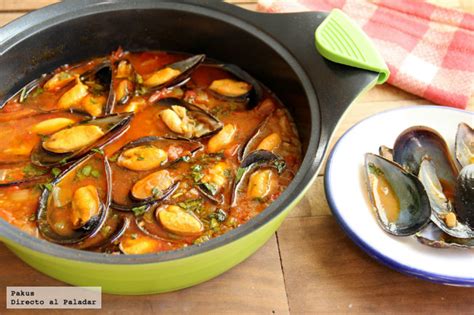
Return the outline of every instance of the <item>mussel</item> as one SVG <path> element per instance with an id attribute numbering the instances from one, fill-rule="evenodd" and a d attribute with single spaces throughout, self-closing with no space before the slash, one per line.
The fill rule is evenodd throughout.
<path id="1" fill-rule="evenodd" d="M 202 55 L 196 55 L 191 57 L 166 66 L 154 72 L 149 76 L 143 80 L 143 85 L 150 90 L 158 90 L 164 88 L 168 88 L 174 86 L 178 86 L 184 83 L 188 80 L 191 74 L 196 68 L 200 64 L 204 61 L 206 55 L 200 54 Z"/>
<path id="2" fill-rule="evenodd" d="M 430 223 L 424 228 L 420 231 L 415 234 L 416 239 L 422 244 L 437 248 L 474 248 L 474 238 L 457 238 L 449 235 L 444 232 L 436 225 L 434 223 Z"/>
<path id="3" fill-rule="evenodd" d="M 111 171 L 107 159 L 99 152 L 85 157 L 75 163 L 49 184 L 45 184 L 40 199 L 37 214 L 37 220 L 38 228 L 42 236 L 48 240 L 60 244 L 74 244 L 97 234 L 102 227 L 107 217 L 110 203 L 111 189 Z"/>
<path id="4" fill-rule="evenodd" d="M 461 220 L 458 219 L 457 212 L 453 207 L 452 203 L 445 195 L 441 184 L 437 176 L 436 170 L 432 162 L 427 159 L 423 159 L 420 168 L 418 177 L 424 186 L 430 201 L 431 211 L 431 220 L 441 229 L 446 233 L 453 237 L 460 238 L 470 238 L 474 237 L 474 231 Z"/>
<path id="5" fill-rule="evenodd" d="M 191 211 L 187 211 L 183 208 L 177 204 L 167 204 L 157 205 L 136 218 L 136 224 L 145 234 L 163 239 L 168 239 L 179 238 L 183 240 L 188 239 L 190 243 L 204 231 L 204 225 L 198 217 Z"/>
<path id="6" fill-rule="evenodd" d="M 464 167 L 460 172 L 456 183 L 455 190 L 455 196 L 454 200 L 455 210 L 458 217 L 460 221 L 468 225 L 469 227 L 474 228 L 474 164 L 471 164 Z"/>
<path id="7" fill-rule="evenodd" d="M 262 86 L 258 81 L 245 71 L 239 67 L 233 64 L 206 64 L 202 66 L 218 68 L 231 74 L 235 79 L 228 78 L 212 81 L 208 88 L 208 90 L 216 97 L 231 100 L 246 102 L 249 109 L 254 108 L 262 99 L 264 94 Z"/>
<path id="8" fill-rule="evenodd" d="M 247 200 L 262 200 L 269 197 L 273 191 L 276 176 L 281 174 L 286 168 L 286 164 L 283 159 L 270 151 L 262 150 L 256 150 L 249 154 L 242 162 L 235 176 L 232 192 L 231 202 L 231 206 L 236 206 L 238 198 L 244 195 Z"/>
<path id="9" fill-rule="evenodd" d="M 220 160 L 205 166 L 205 170 L 200 164 L 195 165 L 191 168 L 194 181 L 199 192 L 210 200 L 216 203 L 220 203 L 224 202 L 226 187 L 232 183 L 229 179 L 232 167 L 225 161 Z"/>
<path id="10" fill-rule="evenodd" d="M 41 140 L 43 138 L 47 137 L 51 134 L 60 130 L 66 128 L 87 118 L 87 116 L 67 111 L 51 111 L 53 112 L 39 113 L 11 121 L 0 122 L 0 136 L 2 140 L 0 143 L 0 165 L 11 164 L 23 164 L 27 167 L 31 153 Z"/>
<path id="11" fill-rule="evenodd" d="M 464 167 L 470 164 L 474 164 L 474 129 L 465 123 L 460 123 L 456 134 L 455 143 L 455 152 L 456 158 L 460 165 Z"/>
<path id="12" fill-rule="evenodd" d="M 271 129 L 267 128 L 269 121 L 272 116 L 273 110 L 262 122 L 256 129 L 243 146 L 240 147 L 238 154 L 239 160 L 243 160 L 250 153 L 257 150 L 264 150 L 272 152 L 276 150 L 280 145 L 282 141 L 279 132 L 272 132 Z"/>
<path id="13" fill-rule="evenodd" d="M 123 211 L 132 211 L 133 209 L 159 202 L 165 199 L 174 192 L 179 184 L 179 180 L 180 176 L 170 167 L 175 163 L 181 160 L 187 160 L 203 147 L 200 143 L 184 139 L 149 136 L 133 141 L 122 147 L 113 157 L 112 169 L 114 178 L 126 178 L 129 180 L 123 181 L 117 181 L 117 185 L 113 186 L 113 207 Z"/>
<path id="14" fill-rule="evenodd" d="M 31 157 L 31 162 L 35 165 L 43 167 L 52 167 L 67 164 L 85 155 L 92 149 L 100 149 L 107 144 L 114 140 L 125 131 L 126 131 L 133 116 L 133 113 L 122 113 L 120 114 L 113 114 L 90 120 L 82 121 L 43 138 L 33 151 Z"/>
<path id="15" fill-rule="evenodd" d="M 417 177 L 406 171 L 398 165 L 378 155 L 367 153 L 365 156 L 365 172 L 367 188 L 369 192 L 369 197 L 379 223 L 384 230 L 391 234 L 398 236 L 412 235 L 421 230 L 430 220 L 431 210 L 428 196 L 422 184 Z"/>
<path id="16" fill-rule="evenodd" d="M 417 175 L 423 159 L 427 159 L 431 160 L 436 170 L 439 179 L 443 187 L 443 191 L 447 198 L 451 200 L 454 194 L 454 188 L 458 171 L 451 154 L 446 143 L 440 134 L 434 130 L 430 128 L 422 126 L 417 126 L 404 130 L 398 137 L 395 142 L 393 150 L 393 159 L 404 168 L 413 174 Z"/>
<path id="17" fill-rule="evenodd" d="M 214 116 L 195 105 L 188 103 L 183 100 L 172 98 L 167 98 L 159 101 L 157 104 L 168 107 L 159 113 L 159 117 L 163 122 L 173 133 L 178 135 L 187 139 L 198 139 L 213 135 L 218 132 L 223 128 L 223 124 Z"/>

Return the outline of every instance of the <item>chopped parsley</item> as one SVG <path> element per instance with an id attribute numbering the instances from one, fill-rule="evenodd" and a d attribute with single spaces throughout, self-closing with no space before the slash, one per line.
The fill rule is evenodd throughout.
<path id="1" fill-rule="evenodd" d="M 214 184 L 208 183 L 203 182 L 203 183 L 200 184 L 205 187 L 208 192 L 213 196 L 216 194 L 218 189 L 217 188 Z"/>
<path id="2" fill-rule="evenodd" d="M 22 169 L 23 173 L 28 177 L 34 176 L 38 176 L 46 174 L 49 171 L 37 167 L 32 164 L 29 164 Z"/>
<path id="3" fill-rule="evenodd" d="M 142 205 L 144 206 L 134 207 L 132 208 L 132 212 L 133 212 L 135 216 L 139 216 L 144 214 L 148 209 L 149 208 L 148 205 Z"/>
<path id="4" fill-rule="evenodd" d="M 243 176 L 247 170 L 247 166 L 246 168 L 239 167 L 237 170 L 235 181 L 238 182 Z"/>
<path id="5" fill-rule="evenodd" d="M 211 219 L 215 219 L 219 222 L 223 222 L 225 221 L 227 217 L 227 213 L 222 209 L 219 208 L 216 212 L 210 214 L 209 217 Z"/>
<path id="6" fill-rule="evenodd" d="M 273 163 L 277 170 L 280 175 L 285 169 L 286 167 L 286 162 L 283 160 L 275 160 Z"/>
<path id="7" fill-rule="evenodd" d="M 203 200 L 200 198 L 196 199 L 189 199 L 185 201 L 177 203 L 179 204 L 177 205 L 185 210 L 195 212 L 199 212 L 202 210 L 203 204 Z"/>
<path id="8" fill-rule="evenodd" d="M 44 89 L 39 87 L 37 88 L 36 88 L 34 92 L 32 94 L 33 97 L 36 97 L 44 92 Z"/>
<path id="9" fill-rule="evenodd" d="M 51 174 L 55 177 L 57 177 L 61 172 L 62 171 L 58 168 L 55 167 L 51 169 Z"/>
<path id="10" fill-rule="evenodd" d="M 100 155 L 105 155 L 105 153 L 103 149 L 97 148 L 92 148 L 91 151 L 97 153 L 102 154 Z"/>
<path id="11" fill-rule="evenodd" d="M 163 195 L 163 191 L 156 187 L 153 187 L 152 192 L 153 197 L 156 199 L 158 199 L 162 197 Z"/>
<path id="12" fill-rule="evenodd" d="M 191 167 L 191 176 L 194 181 L 194 182 L 198 183 L 204 176 L 204 175 L 202 172 L 202 166 L 198 164 L 197 164 Z"/>

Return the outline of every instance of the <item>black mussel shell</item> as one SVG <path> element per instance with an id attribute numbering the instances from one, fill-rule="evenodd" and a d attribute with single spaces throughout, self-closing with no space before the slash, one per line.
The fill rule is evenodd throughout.
<path id="1" fill-rule="evenodd" d="M 393 149 L 390 148 L 384 145 L 383 145 L 379 147 L 379 155 L 389 160 L 393 161 Z"/>
<path id="2" fill-rule="evenodd" d="M 52 178 L 52 176 L 49 169 L 32 166 L 28 161 L 27 163 L 7 164 L 0 164 L 0 188 L 2 187 L 19 186 L 30 185 L 47 182 Z M 8 170 L 13 170 L 16 172 L 20 171 L 24 173 L 24 177 L 14 178 L 8 178 Z"/>
<path id="3" fill-rule="evenodd" d="M 365 177 L 369 198 L 377 217 L 377 221 L 384 230 L 392 235 L 401 236 L 414 235 L 430 222 L 431 210 L 428 196 L 423 185 L 417 177 L 406 171 L 397 164 L 382 157 L 368 152 L 365 156 Z"/>
<path id="4" fill-rule="evenodd" d="M 130 225 L 130 219 L 125 216 L 119 216 L 118 220 L 119 220 L 114 230 L 110 232 L 109 231 L 110 235 L 98 242 L 94 243 L 90 245 L 84 245 L 78 247 L 81 249 L 85 249 L 95 251 L 103 251 L 109 248 L 114 246 L 117 241 L 122 237 Z M 104 225 L 100 231 L 103 231 L 106 226 Z"/>
<path id="5" fill-rule="evenodd" d="M 79 125 L 94 125 L 99 127 L 104 131 L 104 135 L 95 142 L 75 152 L 59 153 L 49 152 L 42 147 L 43 139 L 33 151 L 31 157 L 31 162 L 35 165 L 45 167 L 53 167 L 61 165 L 65 165 L 84 156 L 93 149 L 101 149 L 112 141 L 116 139 L 126 131 L 133 117 L 133 113 L 121 113 L 119 114 L 114 114 L 80 122 L 70 127 L 73 127 Z"/>
<path id="6" fill-rule="evenodd" d="M 461 168 L 474 163 L 474 129 L 465 123 L 460 123 L 456 134 L 455 143 L 455 152 L 456 158 L 458 162 L 461 166 Z"/>
<path id="7" fill-rule="evenodd" d="M 239 161 L 242 161 L 250 152 L 255 151 L 258 145 L 257 141 L 262 140 L 263 131 L 266 127 L 273 113 L 273 111 L 260 123 L 252 134 L 239 149 L 238 154 Z"/>
<path id="8" fill-rule="evenodd" d="M 44 188 L 40 197 L 36 218 L 39 231 L 44 238 L 52 242 L 60 244 L 73 244 L 81 242 L 87 238 L 95 236 L 102 227 L 108 215 L 111 195 L 111 171 L 110 166 L 106 157 L 98 153 L 86 156 L 72 165 L 69 169 L 65 171 L 50 184 Z M 91 218 L 88 222 L 78 229 L 73 229 L 69 235 L 61 235 L 54 231 L 50 224 L 48 216 L 49 209 L 50 200 L 54 195 L 54 191 L 61 182 L 70 176 L 76 176 L 79 172 L 83 172 L 82 166 L 87 163 L 92 161 L 92 159 L 100 160 L 103 168 L 101 175 L 105 181 L 105 190 L 100 198 L 100 207 L 99 214 Z"/>
<path id="9" fill-rule="evenodd" d="M 469 227 L 474 228 L 474 164 L 470 164 L 462 169 L 458 177 L 456 184 L 454 204 L 455 206 L 455 211 L 460 222 L 466 223 Z"/>
<path id="10" fill-rule="evenodd" d="M 433 223 L 430 223 L 422 230 L 415 234 L 416 239 L 422 244 L 437 248 L 461 248 L 467 249 L 474 248 L 474 238 L 457 238 L 449 235 L 444 232 L 437 226 Z"/>
<path id="11" fill-rule="evenodd" d="M 204 147 L 200 143 L 186 139 L 165 137 L 147 136 L 133 141 L 125 145 L 114 154 L 114 161 L 111 166 L 113 171 L 114 176 L 118 176 L 121 178 L 130 178 L 120 175 L 124 172 L 135 174 L 128 191 L 130 192 L 135 182 L 155 172 L 160 169 L 168 168 L 177 162 L 188 159 L 194 155 L 194 153 L 202 149 Z M 178 143 L 183 150 L 182 154 L 177 157 L 168 160 L 163 164 L 158 165 L 149 169 L 137 170 L 133 170 L 119 165 L 119 160 L 123 152 L 135 148 L 143 146 L 152 146 L 161 149 L 167 149 L 176 146 Z M 175 191 L 179 184 L 179 182 L 175 182 L 171 187 L 162 193 L 159 198 L 154 197 L 143 200 L 136 199 L 129 193 L 125 196 L 126 200 L 117 201 L 114 197 L 112 203 L 114 208 L 123 211 L 132 211 L 132 209 L 160 202 L 166 199 Z M 122 192 L 119 197 L 124 197 Z"/>
<path id="12" fill-rule="evenodd" d="M 197 106 L 176 98 L 166 98 L 158 101 L 157 104 L 163 106 L 167 106 L 171 108 L 171 106 L 176 105 L 186 108 L 189 116 L 197 121 L 205 123 L 209 125 L 208 131 L 204 133 L 199 135 L 195 135 L 188 137 L 181 135 L 178 136 L 192 140 L 204 138 L 211 136 L 220 131 L 223 127 L 223 123 L 212 114 Z"/>
<path id="13" fill-rule="evenodd" d="M 152 91 L 157 90 L 164 88 L 176 87 L 182 85 L 185 81 L 189 80 L 192 73 L 204 60 L 206 56 L 203 54 L 199 54 L 201 55 L 196 55 L 186 59 L 164 66 L 163 69 L 168 67 L 177 70 L 181 72 L 177 77 L 170 80 L 160 85 L 148 87 L 148 89 Z"/>
<path id="14" fill-rule="evenodd" d="M 4 95 L 0 101 L 0 110 L 11 100 L 12 100 L 18 97 L 19 98 L 19 102 L 22 103 L 24 99 L 26 99 L 30 93 L 36 89 L 45 79 L 46 78 L 50 76 L 46 75 L 43 75 L 39 78 L 35 79 L 31 81 L 25 85 L 19 90 L 15 89 L 13 89 L 5 95 Z"/>
<path id="15" fill-rule="evenodd" d="M 428 195 L 431 207 L 431 221 L 433 222 L 446 233 L 453 237 L 460 238 L 474 238 L 474 232 L 470 227 L 456 219 L 454 223 L 452 220 L 449 226 L 446 221 L 446 217 L 449 215 L 454 216 L 456 215 L 451 202 L 446 196 L 443 191 L 442 185 L 437 176 L 436 170 L 433 164 L 430 160 L 424 159 L 421 164 L 418 177 L 422 183 Z"/>
<path id="16" fill-rule="evenodd" d="M 240 101 L 248 101 L 247 105 L 248 109 L 251 109 L 258 105 L 258 104 L 263 98 L 264 94 L 262 86 L 257 80 L 248 73 L 236 65 L 232 64 L 205 64 L 205 66 L 218 68 L 228 72 L 240 80 L 246 82 L 252 86 L 252 88 L 249 93 L 241 96 L 232 98 L 232 97 L 221 95 L 217 93 L 211 91 L 213 95 L 218 98 L 235 100 Z"/>
<path id="17" fill-rule="evenodd" d="M 286 164 L 284 159 L 273 153 L 269 151 L 261 150 L 257 150 L 250 153 L 242 162 L 238 170 L 233 184 L 231 200 L 231 206 L 235 206 L 237 201 L 237 196 L 242 184 L 248 177 L 251 174 L 258 169 L 263 168 L 273 168 L 277 170 L 278 174 L 281 174 L 286 168 Z"/>
<path id="18" fill-rule="evenodd" d="M 458 171 L 451 154 L 446 143 L 440 134 L 436 131 L 430 128 L 422 126 L 417 126 L 406 129 L 399 135 L 395 142 L 393 150 L 393 159 L 405 169 L 417 176 L 423 159 L 427 159 L 431 160 L 437 171 L 437 175 L 443 185 L 443 189 L 450 199 L 453 194 Z"/>

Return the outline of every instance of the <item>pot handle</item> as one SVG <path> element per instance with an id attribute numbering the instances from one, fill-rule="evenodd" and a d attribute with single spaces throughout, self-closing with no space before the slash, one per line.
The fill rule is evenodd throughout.
<path id="1" fill-rule="evenodd" d="M 331 14 L 320 12 L 307 12 L 270 14 L 246 10 L 227 3 L 208 1 L 207 5 L 224 11 L 228 14 L 234 15 L 249 22 L 283 45 L 300 64 L 308 76 L 316 92 L 321 112 L 321 140 L 329 141 L 329 138 L 343 114 L 349 106 L 361 93 L 371 88 L 376 84 L 385 82 L 389 75 L 388 69 L 380 56 L 368 38 L 361 29 L 339 10 L 334 10 Z M 350 49 L 359 49 L 360 55 L 351 55 Z M 316 38 L 319 44 L 314 43 Z"/>

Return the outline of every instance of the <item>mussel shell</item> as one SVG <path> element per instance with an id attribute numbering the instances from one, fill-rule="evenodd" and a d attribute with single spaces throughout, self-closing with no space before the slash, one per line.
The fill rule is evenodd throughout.
<path id="1" fill-rule="evenodd" d="M 95 236 L 103 226 L 108 215 L 111 196 L 112 180 L 110 166 L 106 157 L 98 153 L 86 156 L 72 165 L 69 169 L 65 171 L 51 183 L 53 189 L 44 188 L 41 194 L 38 208 L 36 216 L 38 228 L 41 235 L 46 239 L 52 242 L 60 244 L 74 244 L 82 241 L 87 238 Z M 101 201 L 99 214 L 93 218 L 86 224 L 82 227 L 73 231 L 71 235 L 65 236 L 57 234 L 50 226 L 48 218 L 48 203 L 53 190 L 65 177 L 70 175 L 71 172 L 77 172 L 82 165 L 93 158 L 98 158 L 103 162 L 104 174 L 106 185 L 105 197 Z"/>
<path id="2" fill-rule="evenodd" d="M 393 149 L 390 148 L 384 145 L 383 145 L 379 147 L 379 155 L 391 161 L 393 161 Z"/>
<path id="3" fill-rule="evenodd" d="M 24 144 L 22 141 L 17 141 L 18 138 L 31 137 L 32 130 L 36 125 L 49 119 L 64 118 L 72 119 L 78 123 L 91 117 L 81 112 L 74 111 L 52 110 L 54 111 L 42 112 L 36 112 L 25 117 L 9 121 L 0 122 L 0 127 L 5 133 L 1 133 L 5 140 L 3 140 L 3 147 L 8 146 L 9 148 Z M 2 153 L 0 156 L 0 165 L 17 164 L 24 163 L 25 165 L 30 162 L 30 154 L 26 155 L 8 154 L 6 155 Z M 40 142 L 40 138 L 38 137 L 33 141 Z M 28 139 L 32 140 L 34 139 L 30 138 Z M 34 143 L 32 143 L 33 147 Z"/>
<path id="4" fill-rule="evenodd" d="M 130 225 L 130 219 L 125 216 L 119 216 L 119 222 L 115 228 L 108 237 L 101 240 L 97 242 L 90 244 L 79 246 L 80 249 L 85 249 L 95 251 L 104 251 L 108 248 L 113 246 L 124 234 Z"/>
<path id="5" fill-rule="evenodd" d="M 113 161 L 112 165 L 113 175 L 119 175 L 125 171 L 137 174 L 137 180 L 143 178 L 161 168 L 168 168 L 173 164 L 180 161 L 186 156 L 191 157 L 196 152 L 202 149 L 204 147 L 198 142 L 192 141 L 187 139 L 166 137 L 149 136 L 143 137 L 133 141 L 125 145 L 117 151 L 116 156 L 120 156 L 121 153 L 129 149 L 145 145 L 153 145 L 161 149 L 163 143 L 169 143 L 169 146 L 174 146 L 178 143 L 180 143 L 189 150 L 189 154 L 185 154 L 176 159 L 168 161 L 164 164 L 154 169 L 146 171 L 135 171 L 123 168 Z M 145 205 L 149 205 L 160 202 L 167 199 L 177 188 L 180 183 L 176 182 L 167 190 L 163 194 L 159 199 L 154 198 L 150 198 L 143 200 L 135 200 L 130 194 L 126 196 L 127 202 L 125 203 L 119 202 L 113 199 L 112 204 L 115 209 L 123 211 L 132 211 L 133 208 Z M 121 177 L 123 181 L 124 176 Z"/>
<path id="6" fill-rule="evenodd" d="M 252 152 L 242 161 L 240 166 L 237 172 L 236 177 L 233 183 L 232 193 L 231 198 L 231 206 L 235 206 L 237 202 L 237 196 L 243 184 L 248 178 L 252 173 L 258 169 L 265 168 L 273 168 L 277 170 L 279 175 L 283 172 L 286 167 L 286 163 L 282 158 L 275 154 L 269 151 L 263 150 L 257 150 Z"/>
<path id="7" fill-rule="evenodd" d="M 94 143 L 75 152 L 65 153 L 56 153 L 50 152 L 44 149 L 41 142 L 33 151 L 31 157 L 31 162 L 35 165 L 45 167 L 52 167 L 60 165 L 65 165 L 84 156 L 92 149 L 100 149 L 112 141 L 116 139 L 126 131 L 133 117 L 133 113 L 122 113 L 118 114 L 113 114 L 106 116 L 104 116 L 94 119 L 83 121 L 75 125 L 94 125 L 99 127 L 104 131 L 104 135 Z"/>
<path id="8" fill-rule="evenodd" d="M 454 204 L 455 206 L 455 211 L 460 221 L 468 225 L 469 227 L 474 228 L 474 164 L 470 164 L 462 169 L 458 177 L 456 184 Z"/>
<path id="9" fill-rule="evenodd" d="M 0 175 L 0 188 L 2 187 L 19 186 L 30 185 L 47 182 L 51 179 L 52 175 L 50 174 L 49 169 L 42 169 L 45 173 L 31 176 L 25 176 L 25 177 L 8 180 L 9 179 L 2 179 Z M 2 170 L 9 169 L 13 169 L 17 168 L 19 169 L 23 169 L 29 165 L 29 162 L 25 163 L 12 164 L 2 165 L 0 163 L 0 174 L 2 173 Z"/>
<path id="10" fill-rule="evenodd" d="M 238 79 L 246 82 L 252 85 L 252 89 L 248 94 L 241 96 L 235 98 L 222 95 L 211 91 L 212 94 L 218 98 L 234 100 L 248 101 L 247 106 L 248 110 L 254 108 L 263 98 L 264 94 L 262 86 L 257 80 L 248 73 L 236 65 L 232 64 L 215 64 L 207 63 L 202 66 L 218 68 L 230 73 Z"/>
<path id="11" fill-rule="evenodd" d="M 453 160 L 449 149 L 446 143 L 440 134 L 436 131 L 430 128 L 422 126 L 417 126 L 406 129 L 399 135 L 395 142 L 393 150 L 393 159 L 405 169 L 417 176 L 423 159 L 426 158 L 431 160 L 437 172 L 438 177 L 443 186 L 443 190 L 450 200 L 454 193 L 454 188 L 458 172 L 457 168 Z"/>
<path id="12" fill-rule="evenodd" d="M 454 211 L 451 201 L 444 195 L 441 184 L 439 181 L 434 165 L 430 160 L 424 159 L 421 164 L 418 177 L 424 186 L 430 201 L 431 209 L 431 220 L 443 231 L 453 237 L 460 238 L 474 238 L 474 231 L 468 226 L 458 220 L 457 221 L 455 227 L 449 227 L 444 220 L 445 215 Z"/>
<path id="13" fill-rule="evenodd" d="M 422 184 L 417 177 L 407 172 L 398 165 L 380 156 L 368 152 L 365 156 L 365 174 L 368 193 L 370 201 L 376 214 L 377 220 L 383 229 L 389 233 L 398 236 L 412 235 L 421 230 L 430 220 L 431 210 L 428 196 Z M 395 196 L 391 197 L 398 201 L 399 207 L 397 216 L 395 221 L 390 221 L 386 211 L 377 206 L 376 198 L 374 195 L 374 188 L 372 184 L 371 176 L 375 176 L 382 179 L 387 182 Z M 387 195 L 391 192 L 383 192 Z"/>
<path id="14" fill-rule="evenodd" d="M 186 108 L 188 115 L 197 120 L 202 121 L 206 121 L 210 127 L 208 132 L 199 136 L 193 136 L 185 139 L 194 140 L 205 138 L 211 136 L 216 133 L 220 131 L 223 127 L 223 123 L 212 114 L 197 106 L 176 98 L 166 98 L 158 101 L 157 104 L 170 107 L 174 105 L 182 106 Z M 181 134 L 180 137 L 185 138 Z"/>
<path id="15" fill-rule="evenodd" d="M 40 78 L 35 79 L 29 82 L 20 89 L 19 90 L 13 89 L 7 93 L 7 94 L 2 97 L 2 100 L 0 100 L 0 110 L 10 101 L 18 97 L 23 93 L 23 96 L 26 97 L 42 83 L 46 79 L 50 77 L 50 75 L 43 74 Z"/>
<path id="16" fill-rule="evenodd" d="M 255 151 L 255 150 L 258 145 L 257 141 L 262 139 L 263 137 L 262 138 L 263 131 L 267 125 L 270 119 L 273 112 L 273 110 L 257 127 L 253 133 L 239 149 L 238 154 L 239 161 L 242 161 L 250 152 Z"/>
<path id="17" fill-rule="evenodd" d="M 177 87 L 182 85 L 188 81 L 193 71 L 203 62 L 206 57 L 204 54 L 199 54 L 177 62 L 167 65 L 162 68 L 168 67 L 177 70 L 181 72 L 176 78 L 169 80 L 169 81 L 157 86 L 150 87 L 149 90 L 153 91 L 158 90 L 164 88 Z"/>
<path id="18" fill-rule="evenodd" d="M 456 248 L 467 249 L 474 248 L 474 239 L 470 238 L 464 239 L 453 237 L 443 232 L 438 226 L 433 223 L 430 223 L 422 230 L 415 234 L 416 239 L 422 244 L 437 248 Z"/>
<path id="19" fill-rule="evenodd" d="M 458 162 L 461 166 L 461 168 L 474 163 L 474 129 L 465 123 L 459 123 L 457 131 L 455 141 L 455 152 L 456 158 Z"/>

